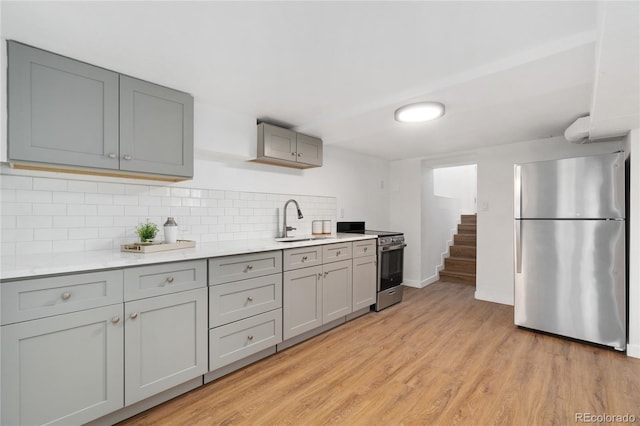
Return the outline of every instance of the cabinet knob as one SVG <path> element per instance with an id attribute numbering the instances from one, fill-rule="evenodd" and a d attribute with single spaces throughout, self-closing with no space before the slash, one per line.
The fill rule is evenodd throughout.
<path id="1" fill-rule="evenodd" d="M 342 253 L 341 252 L 339 249 L 336 253 L 337 257 L 338 256 Z"/>
<path id="2" fill-rule="evenodd" d="M 130 318 L 132 319 L 136 319 L 138 317 L 138 313 L 136 312 L 134 312 L 130 314 Z"/>
<path id="3" fill-rule="evenodd" d="M 124 160 L 125 160 L 129 161 L 133 159 L 134 158 L 130 155 L 125 155 L 123 156 Z"/>
<path id="4" fill-rule="evenodd" d="M 297 153 L 296 152 L 292 152 L 291 154 L 292 156 L 296 156 Z"/>
<path id="5" fill-rule="evenodd" d="M 247 338 L 250 342 L 251 341 L 253 340 L 253 336 L 252 335 L 248 335 Z"/>
<path id="6" fill-rule="evenodd" d="M 298 155 L 297 153 L 298 157 L 302 157 L 303 153 L 298 153 Z"/>
<path id="7" fill-rule="evenodd" d="M 368 248 L 369 247 L 364 247 L 364 250 L 362 251 L 367 252 Z"/>
<path id="8" fill-rule="evenodd" d="M 303 256 L 301 260 L 303 262 L 304 262 L 308 259 L 307 256 Z"/>
<path id="9" fill-rule="evenodd" d="M 249 264 L 246 269 L 247 271 L 251 271 L 253 269 L 253 265 Z"/>
<path id="10" fill-rule="evenodd" d="M 173 276 L 170 276 L 165 280 L 170 284 L 174 282 L 174 278 Z"/>
<path id="11" fill-rule="evenodd" d="M 322 277 L 322 273 L 319 273 L 318 275 L 318 279 L 321 279 Z"/>
<path id="12" fill-rule="evenodd" d="M 330 272 L 324 272 L 324 277 L 326 277 L 329 273 Z"/>
<path id="13" fill-rule="evenodd" d="M 64 301 L 65 299 L 65 301 L 70 299 L 71 295 L 71 293 L 69 292 L 64 292 L 61 296 Z"/>
<path id="14" fill-rule="evenodd" d="M 254 297 L 251 296 L 247 297 L 247 301 L 250 302 L 254 301 L 253 300 L 253 298 Z"/>
<path id="15" fill-rule="evenodd" d="M 113 324 L 117 324 L 120 320 L 120 317 L 118 316 L 114 316 L 111 320 Z"/>
<path id="16" fill-rule="evenodd" d="M 113 159 L 117 158 L 117 155 L 114 153 L 109 153 L 108 156 L 108 158 Z"/>

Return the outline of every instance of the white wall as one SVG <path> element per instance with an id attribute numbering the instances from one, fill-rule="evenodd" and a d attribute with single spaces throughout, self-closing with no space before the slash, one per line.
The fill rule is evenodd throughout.
<path id="1" fill-rule="evenodd" d="M 421 162 L 418 158 L 392 162 L 390 166 L 390 180 L 391 184 L 390 197 L 390 203 L 392 207 L 390 213 L 390 225 L 389 230 L 403 232 L 407 246 L 404 252 L 404 284 L 413 287 L 423 287 L 421 254 Z"/>
<path id="2" fill-rule="evenodd" d="M 629 270 L 629 342 L 627 350 L 627 354 L 640 359 L 640 129 L 635 129 L 630 132 L 627 141 L 627 147 L 631 156 L 630 160 L 631 164 L 630 201 L 630 215 L 627 219 L 630 225 Z"/>
<path id="3" fill-rule="evenodd" d="M 433 183 L 433 193 L 437 196 L 451 198 L 458 200 L 461 214 L 476 214 L 477 170 L 477 166 L 474 164 L 469 165 L 448 167 L 440 167 L 433 169 L 434 178 Z M 422 167 L 428 167 L 426 163 Z"/>
<path id="4" fill-rule="evenodd" d="M 478 201 L 476 298 L 500 303 L 513 304 L 514 298 L 514 275 L 513 260 L 514 256 L 513 229 L 514 188 L 513 184 L 514 164 L 525 162 L 574 157 L 616 151 L 624 148 L 624 142 L 593 143 L 581 145 L 568 143 L 561 137 L 530 141 L 493 147 L 477 151 L 478 169 Z"/>

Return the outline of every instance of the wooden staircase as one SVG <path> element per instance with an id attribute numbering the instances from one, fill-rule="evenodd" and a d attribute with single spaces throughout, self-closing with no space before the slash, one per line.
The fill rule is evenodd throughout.
<path id="1" fill-rule="evenodd" d="M 445 259 L 445 267 L 439 274 L 440 280 L 446 282 L 462 283 L 475 285 L 476 279 L 476 215 L 461 215 L 461 222 L 458 226 L 458 232 L 454 237 L 454 243 L 449 249 L 449 257 Z"/>

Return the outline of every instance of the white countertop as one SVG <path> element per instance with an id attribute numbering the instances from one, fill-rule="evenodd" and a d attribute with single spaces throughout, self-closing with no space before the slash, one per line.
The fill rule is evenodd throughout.
<path id="1" fill-rule="evenodd" d="M 0 280 L 26 278 L 43 275 L 66 273 L 144 265 L 223 256 L 285 249 L 371 239 L 375 239 L 376 235 L 344 234 L 338 234 L 329 238 L 292 242 L 277 242 L 272 239 L 254 240 L 240 240 L 197 244 L 195 248 L 183 249 L 147 254 L 123 252 L 116 250 L 77 252 L 40 254 L 36 255 L 8 256 L 0 258 Z"/>

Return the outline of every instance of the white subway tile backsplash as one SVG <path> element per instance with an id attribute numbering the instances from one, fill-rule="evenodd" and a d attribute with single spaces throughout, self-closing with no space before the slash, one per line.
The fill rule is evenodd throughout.
<path id="1" fill-rule="evenodd" d="M 25 255 L 47 253 L 52 253 L 52 241 L 31 241 L 29 242 L 16 242 L 16 249 L 15 251 L 16 255 Z"/>
<path id="2" fill-rule="evenodd" d="M 85 240 L 63 240 L 61 241 L 53 241 L 53 252 L 74 252 L 85 251 Z"/>
<path id="3" fill-rule="evenodd" d="M 19 229 L 51 228 L 53 224 L 53 217 L 49 216 L 17 216 L 17 223 L 16 227 Z"/>
<path id="4" fill-rule="evenodd" d="M 69 192 L 52 192 L 52 198 L 54 203 L 78 204 L 83 204 L 85 201 L 85 193 Z"/>
<path id="5" fill-rule="evenodd" d="M 2 216 L 32 215 L 33 207 L 31 203 L 25 203 L 3 202 L 1 212 Z"/>
<path id="6" fill-rule="evenodd" d="M 82 192 L 91 193 L 98 193 L 98 186 L 97 182 L 83 181 L 73 180 L 69 180 L 67 186 L 67 190 L 70 192 L 77 192 L 84 193 Z"/>
<path id="7" fill-rule="evenodd" d="M 121 244 L 138 240 L 134 229 L 148 219 L 160 227 L 159 238 L 163 238 L 162 225 L 168 216 L 173 216 L 179 225 L 179 238 L 193 239 L 201 243 L 251 238 L 273 238 L 281 232 L 283 203 L 292 198 L 297 200 L 304 215 L 304 219 L 298 220 L 292 206 L 288 214 L 288 224 L 297 228 L 295 235 L 310 233 L 312 219 L 336 221 L 336 198 L 230 191 L 166 186 L 155 184 L 148 185 L 86 181 L 73 179 L 20 176 L 1 174 L 2 189 L 0 193 L 1 247 L 3 255 L 23 255 L 38 253 L 112 249 L 118 249 Z"/>
<path id="8" fill-rule="evenodd" d="M 20 190 L 16 190 L 16 201 L 20 202 L 41 203 L 52 203 L 52 192 L 48 191 L 42 191 Z"/>
<path id="9" fill-rule="evenodd" d="M 67 215 L 67 204 L 55 204 L 43 203 L 41 204 L 33 204 L 32 214 L 35 215 L 46 216 L 44 215 L 53 216 L 60 216 Z"/>
<path id="10" fill-rule="evenodd" d="M 109 183 L 98 183 L 98 193 L 107 194 L 114 194 L 121 195 L 125 194 L 125 184 Z"/>
<path id="11" fill-rule="evenodd" d="M 33 178 L 20 176 L 2 175 L 2 178 L 0 178 L 0 188 L 4 189 L 23 190 L 29 190 L 33 189 Z"/>
<path id="12" fill-rule="evenodd" d="M 85 226 L 85 216 L 57 216 L 53 218 L 53 227 L 58 228 L 62 228 L 81 227 Z"/>

